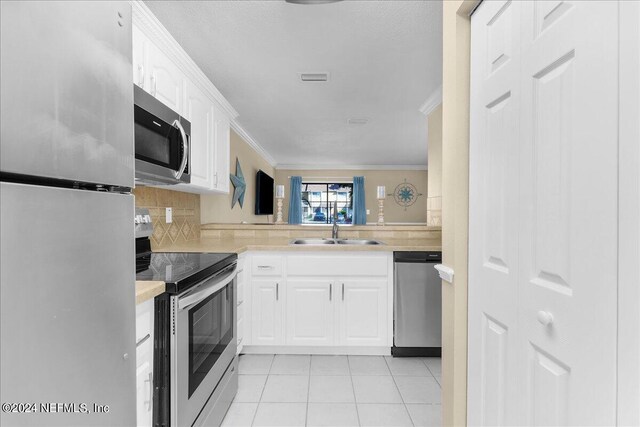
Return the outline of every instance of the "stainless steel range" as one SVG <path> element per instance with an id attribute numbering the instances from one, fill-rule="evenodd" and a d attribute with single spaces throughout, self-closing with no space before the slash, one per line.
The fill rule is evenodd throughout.
<path id="1" fill-rule="evenodd" d="M 235 323 L 237 254 L 227 253 L 151 253 L 149 237 L 153 229 L 147 211 L 136 209 L 137 280 L 161 280 L 165 282 L 167 292 L 155 299 L 154 388 L 154 426 L 216 426 L 220 424 L 237 391 L 236 327 Z"/>

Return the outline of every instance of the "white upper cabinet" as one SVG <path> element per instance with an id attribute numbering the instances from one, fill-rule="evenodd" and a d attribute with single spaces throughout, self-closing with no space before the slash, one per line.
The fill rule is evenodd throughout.
<path id="1" fill-rule="evenodd" d="M 147 76 L 148 69 L 147 68 L 147 62 L 146 53 L 148 49 L 149 40 L 146 36 L 137 26 L 133 25 L 132 28 L 132 54 L 133 76 L 133 82 L 140 87 L 147 91 L 150 91 Z"/>
<path id="2" fill-rule="evenodd" d="M 142 2 L 135 0 L 132 4 L 133 18 L 132 42 L 133 52 L 133 63 L 132 72 L 133 82 L 155 97 L 170 108 L 187 119 L 191 124 L 190 146 L 191 156 L 190 170 L 191 184 L 178 184 L 177 188 L 183 191 L 205 194 L 229 193 L 230 139 L 231 121 L 238 115 L 211 82 Z"/>
<path id="3" fill-rule="evenodd" d="M 191 152 L 191 182 L 189 185 L 204 189 L 213 188 L 214 184 L 215 167 L 214 162 L 215 140 L 214 105 L 202 91 L 188 80 L 186 86 L 185 107 L 184 116 L 191 124 L 190 146 Z"/>
<path id="4" fill-rule="evenodd" d="M 184 74 L 172 60 L 158 47 L 152 43 L 148 43 L 148 79 L 149 83 L 148 88 L 149 93 L 176 112 L 184 116 L 183 99 L 184 87 L 186 78 Z"/>
<path id="5" fill-rule="evenodd" d="M 228 193 L 230 190 L 229 167 L 230 169 L 230 120 L 222 111 L 216 108 L 214 113 L 215 121 L 215 139 L 214 166 L 213 189 L 223 193 Z"/>

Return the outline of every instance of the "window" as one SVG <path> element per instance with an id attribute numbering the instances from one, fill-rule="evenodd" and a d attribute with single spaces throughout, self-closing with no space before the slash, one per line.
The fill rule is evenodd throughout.
<path id="1" fill-rule="evenodd" d="M 333 220 L 333 215 L 334 203 L 337 202 L 338 223 L 343 224 L 351 224 L 353 211 L 352 206 L 353 183 L 307 183 L 303 182 L 301 187 L 302 211 L 302 224 L 330 224 Z"/>

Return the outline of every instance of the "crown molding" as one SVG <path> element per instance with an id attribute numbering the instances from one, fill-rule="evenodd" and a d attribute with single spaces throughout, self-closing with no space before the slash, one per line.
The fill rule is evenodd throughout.
<path id="1" fill-rule="evenodd" d="M 335 166 L 306 164 L 280 164 L 276 165 L 276 170 L 393 170 L 416 171 L 427 171 L 427 165 L 339 165 Z"/>
<path id="2" fill-rule="evenodd" d="M 180 70 L 212 99 L 217 103 L 221 110 L 233 121 L 239 114 L 224 97 L 188 54 L 184 50 L 146 5 L 140 0 L 131 0 L 133 24 L 140 28 L 146 36 L 170 58 Z"/>
<path id="3" fill-rule="evenodd" d="M 440 85 L 434 92 L 422 105 L 419 109 L 420 112 L 426 116 L 427 116 L 436 108 L 442 103 L 442 85 Z"/>
<path id="4" fill-rule="evenodd" d="M 235 118 L 231 122 L 231 128 L 251 147 L 269 163 L 272 167 L 276 167 L 276 162 L 274 158 L 252 137 L 248 133 L 237 121 Z"/>

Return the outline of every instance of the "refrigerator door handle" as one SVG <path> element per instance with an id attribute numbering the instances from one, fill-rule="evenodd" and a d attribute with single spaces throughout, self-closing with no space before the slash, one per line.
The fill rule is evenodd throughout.
<path id="1" fill-rule="evenodd" d="M 184 172 L 186 167 L 189 153 L 188 152 L 188 144 L 185 130 L 180 123 L 179 120 L 174 120 L 173 126 L 177 128 L 180 132 L 182 141 L 182 145 L 183 157 L 180 166 L 179 170 L 175 174 L 175 178 L 180 179 Z"/>

